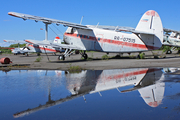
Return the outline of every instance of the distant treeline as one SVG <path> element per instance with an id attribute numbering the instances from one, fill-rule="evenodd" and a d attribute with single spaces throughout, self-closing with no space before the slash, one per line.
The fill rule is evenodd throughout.
<path id="1" fill-rule="evenodd" d="M 26 44 L 19 44 L 19 47 L 18 44 L 12 44 L 8 47 L 12 48 L 16 48 L 20 47 L 21 48 L 26 46 Z"/>

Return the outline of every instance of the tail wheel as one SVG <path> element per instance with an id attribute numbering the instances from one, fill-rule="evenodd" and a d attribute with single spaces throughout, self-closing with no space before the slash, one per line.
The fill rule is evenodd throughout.
<path id="1" fill-rule="evenodd" d="M 86 61 L 88 57 L 88 56 L 85 52 L 82 56 L 83 56 Z"/>

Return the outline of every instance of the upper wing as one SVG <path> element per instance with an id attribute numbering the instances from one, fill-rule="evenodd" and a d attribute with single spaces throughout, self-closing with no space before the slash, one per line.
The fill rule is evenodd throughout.
<path id="1" fill-rule="evenodd" d="M 24 40 L 27 42 L 33 44 L 45 46 L 50 46 L 54 48 L 63 48 L 72 49 L 76 49 L 81 50 L 81 48 L 77 46 L 73 45 L 62 44 L 58 43 L 54 43 L 47 41 L 43 41 L 29 40 Z"/>
<path id="2" fill-rule="evenodd" d="M 3 40 L 4 42 L 15 43 L 27 43 L 25 41 L 15 40 Z"/>
<path id="3" fill-rule="evenodd" d="M 58 25 L 61 24 L 65 26 L 67 26 L 77 28 L 87 29 L 91 30 L 91 29 L 84 25 L 79 24 L 75 23 L 68 22 L 60 20 L 53 19 L 42 17 L 36 16 L 25 14 L 13 12 L 9 12 L 8 14 L 12 16 L 21 18 L 25 20 L 29 19 L 37 21 L 41 21 L 45 23 L 54 23 Z"/>
<path id="4" fill-rule="evenodd" d="M 25 14 L 14 12 L 9 12 L 8 14 L 12 16 L 21 18 L 25 20 L 29 19 L 37 21 L 41 21 L 45 23 L 54 23 L 58 25 L 61 24 L 65 26 L 73 27 L 75 28 L 79 28 L 83 29 L 92 30 L 91 27 L 102 28 L 100 29 L 114 30 L 118 32 L 122 31 L 131 32 L 137 34 L 141 34 L 139 33 L 146 34 L 154 35 L 154 33 L 153 32 L 149 32 L 137 31 L 136 30 L 129 27 L 125 27 L 111 26 L 94 26 L 92 25 L 88 26 L 75 23 L 68 22 L 60 20 L 53 19 L 42 17 L 36 16 Z"/>
<path id="5" fill-rule="evenodd" d="M 172 30 L 173 29 L 168 29 L 164 28 L 164 30 L 163 28 L 164 32 L 172 32 L 179 33 L 180 35 L 180 31 Z"/>

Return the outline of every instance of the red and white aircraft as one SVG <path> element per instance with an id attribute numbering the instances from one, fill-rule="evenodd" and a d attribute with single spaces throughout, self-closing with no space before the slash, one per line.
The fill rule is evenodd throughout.
<path id="1" fill-rule="evenodd" d="M 28 56 L 29 53 L 34 53 L 32 52 L 41 53 L 53 53 L 60 52 L 64 52 L 64 50 L 58 48 L 54 48 L 50 46 L 45 46 L 31 43 L 23 41 L 17 40 L 4 40 L 4 42 L 15 43 L 19 43 L 17 44 L 22 43 L 26 43 L 26 47 L 22 48 L 17 48 L 11 49 L 12 53 L 14 53 L 14 55 L 21 54 Z M 49 43 L 56 43 L 61 44 L 61 40 L 58 36 L 53 40 L 55 41 L 48 41 L 46 40 L 42 41 L 38 41 L 40 42 Z"/>
<path id="2" fill-rule="evenodd" d="M 48 24 L 54 23 L 58 25 L 61 24 L 65 26 L 68 26 L 68 28 L 64 34 L 64 41 L 66 44 L 51 43 L 51 44 L 42 43 L 38 43 L 34 41 L 27 40 L 27 42 L 33 43 L 41 45 L 41 44 L 54 47 L 57 48 L 62 48 L 66 49 L 64 53 L 65 54 L 60 55 L 59 58 L 65 60 L 65 57 L 70 56 L 74 51 L 75 50 L 83 50 L 82 56 L 86 59 L 88 57 L 85 51 L 96 51 L 110 53 L 126 53 L 139 52 L 153 50 L 158 49 L 162 46 L 163 40 L 163 28 L 162 23 L 160 17 L 157 12 L 153 10 L 149 10 L 143 15 L 135 29 L 127 29 L 117 26 L 109 26 L 87 25 L 83 25 L 64 21 L 60 20 L 53 19 L 25 14 L 13 12 L 9 12 L 8 14 L 12 16 L 21 18 L 25 20 L 29 19 L 37 21 L 41 21 L 46 24 L 46 37 L 47 35 L 47 28 Z M 126 33 L 123 31 L 130 32 L 132 34 Z"/>

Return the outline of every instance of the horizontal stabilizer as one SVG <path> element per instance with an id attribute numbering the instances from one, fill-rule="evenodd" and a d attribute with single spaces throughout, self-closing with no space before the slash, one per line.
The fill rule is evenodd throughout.
<path id="1" fill-rule="evenodd" d="M 54 43 L 47 41 L 43 41 L 29 40 L 24 40 L 27 42 L 31 44 L 34 44 L 44 46 L 50 46 L 54 48 L 62 48 L 73 49 L 77 49 L 81 50 L 81 48 L 77 47 L 74 45 L 70 45 L 58 43 Z"/>
<path id="2" fill-rule="evenodd" d="M 114 26 L 107 26 L 99 25 L 101 26 L 92 25 L 88 25 L 88 27 L 95 28 L 105 29 L 106 30 L 110 30 L 118 32 L 124 31 L 122 32 L 129 32 L 137 34 L 145 34 L 154 35 L 154 33 L 149 31 L 149 32 L 137 30 L 134 29 L 136 28 L 128 27 Z"/>

